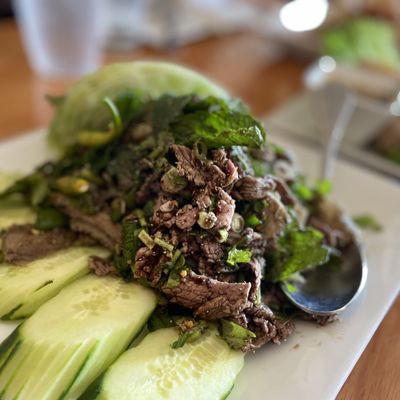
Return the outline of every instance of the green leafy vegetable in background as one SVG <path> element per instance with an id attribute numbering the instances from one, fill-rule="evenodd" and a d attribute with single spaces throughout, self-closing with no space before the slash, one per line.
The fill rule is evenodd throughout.
<path id="1" fill-rule="evenodd" d="M 400 149 L 392 149 L 386 156 L 388 159 L 398 164 L 400 164 Z"/>
<path id="2" fill-rule="evenodd" d="M 323 234 L 318 230 L 311 228 L 307 228 L 304 230 L 297 230 L 289 231 L 278 240 L 278 247 L 277 252 L 273 258 L 271 267 L 267 272 L 267 278 L 275 282 L 285 280 L 295 273 L 307 268 L 320 265 L 328 261 L 330 253 L 329 248 L 322 243 L 323 239 Z"/>
<path id="3" fill-rule="evenodd" d="M 353 217 L 353 220 L 360 228 L 367 229 L 377 232 L 382 231 L 382 226 L 375 218 L 375 217 L 370 214 L 362 214 Z"/>
<path id="4" fill-rule="evenodd" d="M 293 183 L 292 189 L 299 199 L 305 202 L 310 202 L 318 197 L 325 197 L 331 192 L 332 188 L 332 181 L 325 179 L 321 180 L 317 180 L 313 188 L 311 188 L 305 184 L 303 177 L 299 177 L 298 180 Z"/>
<path id="5" fill-rule="evenodd" d="M 335 28 L 324 33 L 322 38 L 323 42 L 323 52 L 339 60 L 353 64 L 364 63 L 381 65 L 393 68 L 400 68 L 400 54 L 396 38 L 395 30 L 391 24 L 381 19 L 369 17 L 360 17 L 352 20 L 339 27 Z"/>

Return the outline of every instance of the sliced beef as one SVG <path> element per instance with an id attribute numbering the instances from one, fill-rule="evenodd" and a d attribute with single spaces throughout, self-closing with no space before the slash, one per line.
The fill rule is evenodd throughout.
<path id="1" fill-rule="evenodd" d="M 276 190 L 279 194 L 281 198 L 283 203 L 290 206 L 294 206 L 297 202 L 297 200 L 293 193 L 285 181 L 277 177 L 274 177 L 273 179 L 276 185 Z"/>
<path id="2" fill-rule="evenodd" d="M 158 227 L 163 226 L 167 228 L 171 228 L 175 224 L 176 218 L 176 214 L 178 210 L 178 202 L 169 195 L 163 192 L 161 192 L 158 197 L 154 209 L 152 219 L 153 224 Z"/>
<path id="3" fill-rule="evenodd" d="M 238 200 L 245 200 L 249 201 L 258 200 L 262 200 L 266 198 L 270 192 L 276 188 L 276 184 L 271 176 L 267 176 L 262 178 L 259 178 L 247 175 L 237 181 L 234 187 L 232 194 L 233 197 Z"/>
<path id="4" fill-rule="evenodd" d="M 325 199 L 318 199 L 313 206 L 313 212 L 310 218 L 309 223 L 316 227 L 317 229 L 321 229 L 325 236 L 327 242 L 342 248 L 354 241 L 358 234 L 357 229 L 354 224 L 348 216 L 346 216 L 342 209 L 332 202 Z"/>
<path id="5" fill-rule="evenodd" d="M 276 344 L 278 344 L 287 339 L 294 329 L 294 323 L 290 320 L 285 320 L 277 319 L 266 305 L 252 306 L 244 311 L 245 316 L 246 314 L 247 324 L 246 328 L 250 330 L 256 334 L 256 338 L 253 339 L 241 350 L 246 351 L 253 351 L 258 348 L 271 341 Z"/>
<path id="6" fill-rule="evenodd" d="M 161 173 L 158 171 L 147 177 L 145 181 L 136 194 L 136 200 L 138 204 L 144 204 L 148 201 L 152 199 L 154 193 L 158 193 L 160 190 L 160 179 Z"/>
<path id="7" fill-rule="evenodd" d="M 341 242 L 342 243 L 346 241 L 342 231 L 335 229 L 315 216 L 311 216 L 308 221 L 308 225 L 312 226 L 320 231 L 324 234 L 324 242 L 328 245 L 334 247 L 339 247 Z"/>
<path id="8" fill-rule="evenodd" d="M 199 274 L 199 275 L 203 275 L 211 278 L 220 280 L 226 282 L 226 280 L 223 280 L 219 279 L 215 264 L 209 261 L 204 257 L 200 256 L 197 256 L 196 260 L 198 264 L 197 268 L 193 268 L 195 272 Z M 236 280 L 232 281 L 236 283 Z"/>
<path id="9" fill-rule="evenodd" d="M 251 227 L 247 227 L 240 233 L 236 233 L 232 231 L 229 232 L 228 240 L 228 244 L 232 245 L 236 245 L 240 244 L 240 246 L 245 247 L 251 247 L 253 257 L 254 256 L 263 256 L 267 247 L 267 242 L 264 238 L 259 232 L 255 232 Z"/>
<path id="10" fill-rule="evenodd" d="M 177 213 L 176 215 L 176 219 L 175 224 L 176 222 L 177 227 L 183 230 L 190 230 L 197 221 L 199 212 L 198 208 L 194 207 L 191 205 L 186 205 L 180 209 Z"/>
<path id="11" fill-rule="evenodd" d="M 224 250 L 221 244 L 211 238 L 205 238 L 201 240 L 200 241 L 200 246 L 202 250 L 206 260 L 210 263 L 219 263 L 222 259 L 224 256 Z"/>
<path id="12" fill-rule="evenodd" d="M 217 229 L 225 229 L 229 230 L 231 226 L 232 220 L 235 210 L 235 202 L 230 195 L 221 188 L 217 188 L 217 201 L 215 207 L 214 213 L 215 213 L 217 219 L 214 228 Z"/>
<path id="13" fill-rule="evenodd" d="M 197 186 L 209 186 L 213 188 L 220 187 L 225 187 L 229 185 L 237 179 L 237 172 L 236 168 L 230 160 L 222 163 L 221 167 L 215 163 L 210 161 L 206 161 L 199 158 L 194 151 L 184 146 L 178 145 L 173 145 L 172 148 L 178 161 L 177 165 L 178 173 L 182 176 L 186 177 L 188 181 L 193 183 Z"/>
<path id="14" fill-rule="evenodd" d="M 165 287 L 162 289 L 169 299 L 169 301 L 194 310 L 195 316 L 209 320 L 230 317 L 237 315 L 250 305 L 248 297 L 251 287 L 250 283 L 228 283 L 215 280 L 205 276 L 195 274 L 194 272 L 189 272 L 187 276 L 182 278 L 179 285 L 173 288 L 169 288 Z"/>
<path id="15" fill-rule="evenodd" d="M 89 235 L 99 243 L 105 247 L 114 250 L 116 245 L 121 243 L 122 236 L 121 227 L 113 222 L 109 214 L 103 211 L 93 214 L 86 214 L 73 206 L 68 198 L 59 193 L 52 193 L 50 196 L 50 200 L 54 206 L 62 212 L 70 217 L 70 228 L 74 231 Z"/>
<path id="16" fill-rule="evenodd" d="M 160 279 L 162 274 L 162 270 L 161 265 L 165 260 L 165 256 L 160 248 L 156 248 L 150 249 L 146 247 L 141 247 L 137 252 L 135 258 L 135 263 L 133 273 L 134 278 L 141 278 L 146 280 L 152 287 L 156 287 Z"/>
<path id="17" fill-rule="evenodd" d="M 238 174 L 238 170 L 234 163 L 228 157 L 225 149 L 213 150 L 212 154 L 214 163 L 223 171 L 225 175 L 225 179 L 224 186 L 228 186 L 237 181 L 239 176 Z"/>
<path id="18" fill-rule="evenodd" d="M 289 216 L 287 211 L 285 207 L 280 200 L 278 196 L 271 192 L 266 194 L 267 206 L 263 211 L 263 216 L 262 220 L 265 222 L 261 226 L 257 228 L 266 240 L 274 242 L 282 234 L 286 227 L 289 221 Z"/>
<path id="19" fill-rule="evenodd" d="M 65 229 L 55 229 L 47 231 L 40 231 L 33 229 L 33 225 L 16 225 L 9 228 L 4 234 L 2 242 L 2 250 L 5 261 L 14 264 L 22 264 L 45 256 L 55 251 L 70 247 L 76 239 L 75 233 Z"/>
<path id="20" fill-rule="evenodd" d="M 119 275 L 118 271 L 114 264 L 109 260 L 96 256 L 91 256 L 89 259 L 89 266 L 90 270 L 94 272 L 97 276 L 104 276 L 108 275 L 117 276 Z"/>
<path id="21" fill-rule="evenodd" d="M 322 315 L 310 314 L 303 312 L 300 311 L 300 318 L 306 321 L 309 321 L 314 322 L 321 326 L 325 326 L 328 324 L 338 320 L 338 316 L 336 314 L 330 315 Z"/>
<path id="22" fill-rule="evenodd" d="M 261 257 L 256 257 L 251 260 L 246 269 L 246 281 L 251 282 L 251 289 L 249 295 L 249 300 L 254 303 L 257 301 L 257 297 L 261 294 L 260 290 L 262 275 L 263 268 L 265 267 L 265 259 Z"/>

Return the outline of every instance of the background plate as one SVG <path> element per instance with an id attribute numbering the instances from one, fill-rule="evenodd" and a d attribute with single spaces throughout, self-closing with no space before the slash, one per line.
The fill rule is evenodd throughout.
<path id="1" fill-rule="evenodd" d="M 299 322 L 295 332 L 288 341 L 279 346 L 269 344 L 256 353 L 247 356 L 245 367 L 240 375 L 230 400 L 251 399 L 298 400 L 333 400 L 399 291 L 400 283 L 400 187 L 391 181 L 342 161 L 337 166 L 333 196 L 353 215 L 367 212 L 372 214 L 385 226 L 382 233 L 365 234 L 369 267 L 368 281 L 365 290 L 355 303 L 341 315 L 341 320 L 326 327 L 320 327 L 309 323 Z M 48 158 L 51 154 L 45 144 L 43 132 L 36 132 L 0 144 L 0 170 L 26 171 Z M 276 135 L 272 139 L 282 145 L 293 150 L 304 172 L 311 177 L 316 176 L 319 169 L 317 153 L 313 150 Z M 1 342 L 16 324 L 0 322 L 0 340 Z"/>

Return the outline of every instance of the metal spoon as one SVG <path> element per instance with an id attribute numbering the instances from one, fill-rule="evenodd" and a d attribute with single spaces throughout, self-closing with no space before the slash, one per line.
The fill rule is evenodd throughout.
<path id="1" fill-rule="evenodd" d="M 343 311 L 362 291 L 366 283 L 368 271 L 364 244 L 357 229 L 353 226 L 355 240 L 353 244 L 346 247 L 342 252 L 339 265 L 324 265 L 304 271 L 297 277 L 281 283 L 281 288 L 287 297 L 294 305 L 307 313 L 318 315 L 330 315 Z M 333 128 L 328 130 L 329 134 L 324 140 L 322 178 L 331 178 L 333 174 L 333 169 L 342 138 L 355 108 L 355 97 L 342 89 L 335 86 L 327 89 L 321 94 L 330 98 L 344 96 L 341 106 L 334 119 Z M 326 100 L 317 95 L 318 111 L 322 111 L 321 105 L 328 104 Z M 326 107 L 332 112 L 332 107 Z M 323 113 L 319 113 L 320 118 Z"/>

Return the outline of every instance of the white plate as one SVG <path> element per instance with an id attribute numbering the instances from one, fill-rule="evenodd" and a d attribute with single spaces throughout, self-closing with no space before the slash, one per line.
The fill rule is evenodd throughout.
<path id="1" fill-rule="evenodd" d="M 400 187 L 389 181 L 344 162 L 339 162 L 335 182 L 334 198 L 339 199 L 351 214 L 372 212 L 384 226 L 384 232 L 377 234 L 366 234 L 369 267 L 369 277 L 365 291 L 357 301 L 341 315 L 341 320 L 326 327 L 319 327 L 310 323 L 299 322 L 295 332 L 286 343 L 279 346 L 269 344 L 256 353 L 247 356 L 245 368 L 240 375 L 230 400 L 244 399 L 307 400 L 333 400 L 399 291 L 400 282 Z M 0 144 L 0 170 L 15 170 L 26 171 L 45 160 L 50 154 L 44 143 L 42 132 L 33 134 Z M 280 137 L 278 142 L 294 151 L 305 172 L 313 176 L 318 169 L 318 160 L 315 152 Z M 0 323 L 0 340 L 1 342 L 16 324 Z"/>

